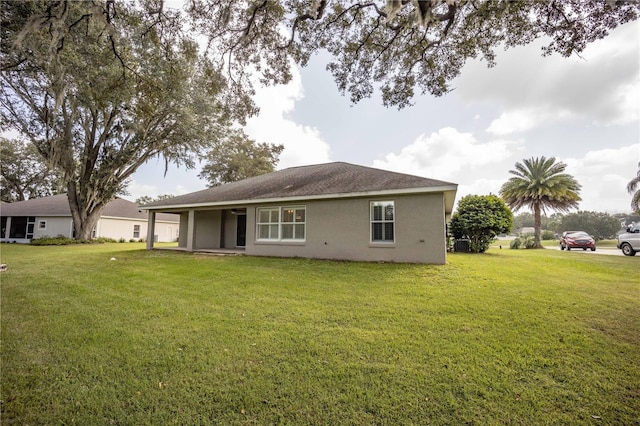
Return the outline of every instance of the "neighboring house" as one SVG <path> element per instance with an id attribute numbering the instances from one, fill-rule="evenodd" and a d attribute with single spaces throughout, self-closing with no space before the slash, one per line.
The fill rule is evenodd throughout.
<path id="1" fill-rule="evenodd" d="M 266 256 L 424 263 L 442 264 L 446 262 L 446 222 L 451 214 L 457 189 L 457 184 L 339 162 L 290 168 L 153 203 L 141 207 L 149 212 L 150 233 L 154 228 L 159 213 L 177 213 L 181 215 L 179 246 L 188 251 L 226 249 L 242 249 L 247 255 Z M 153 249 L 153 242 L 148 239 L 146 248 Z"/>
<path id="2" fill-rule="evenodd" d="M 523 227 L 521 228 L 516 230 L 515 233 L 516 234 L 518 235 L 533 234 L 535 233 L 535 228 L 533 227 Z"/>
<path id="3" fill-rule="evenodd" d="M 29 243 L 32 239 L 47 236 L 51 237 L 62 236 L 73 239 L 74 233 L 74 226 L 66 194 L 52 196 L 11 203 L 3 203 L 0 207 L 1 226 L 0 241 L 8 242 Z M 137 204 L 117 197 L 105 207 L 92 233 L 92 237 L 103 237 L 115 239 L 136 240 L 147 238 L 147 214 L 139 209 Z M 177 241 L 179 226 L 179 215 L 163 214 L 156 217 L 155 232 L 152 236 L 157 242 Z"/>

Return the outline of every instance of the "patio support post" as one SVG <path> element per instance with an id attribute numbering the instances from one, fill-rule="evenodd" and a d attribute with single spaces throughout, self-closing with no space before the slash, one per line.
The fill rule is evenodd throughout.
<path id="1" fill-rule="evenodd" d="M 7 217 L 6 226 L 5 235 L 1 236 L 3 237 L 8 240 L 9 240 L 10 236 L 11 224 L 12 217 L 10 216 Z"/>
<path id="2" fill-rule="evenodd" d="M 191 209 L 188 213 L 187 239 L 186 246 L 187 251 L 193 251 L 195 243 L 195 210 Z"/>
<path id="3" fill-rule="evenodd" d="M 147 237 L 146 244 L 146 249 L 150 250 L 154 248 L 155 224 L 156 215 L 155 211 L 149 210 L 148 213 Z"/>

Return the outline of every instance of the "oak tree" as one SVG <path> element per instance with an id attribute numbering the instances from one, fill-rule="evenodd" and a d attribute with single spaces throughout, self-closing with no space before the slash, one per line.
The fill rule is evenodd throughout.
<path id="1" fill-rule="evenodd" d="M 252 108 L 249 96 L 230 96 L 226 79 L 218 67 L 201 55 L 196 41 L 184 31 L 179 13 L 161 8 L 162 2 L 151 1 L 128 3 L 114 0 L 77 2 L 61 0 L 33 2 L 3 1 L 2 28 L 2 88 L 0 94 L 0 113 L 4 126 L 12 128 L 30 141 L 48 165 L 59 173 L 64 182 L 78 239 L 87 239 L 106 204 L 123 191 L 131 175 L 150 158 L 161 157 L 167 162 L 193 168 L 196 154 L 204 152 L 210 141 L 223 134 L 233 119 L 241 120 Z"/>
<path id="2" fill-rule="evenodd" d="M 186 0 L 188 10 L 196 27 L 212 41 L 218 41 L 221 34 L 226 34 L 222 43 L 210 43 L 211 52 L 216 58 L 227 57 L 229 67 L 241 71 L 249 63 L 263 72 L 264 79 L 281 81 L 290 78 L 288 58 L 293 58 L 300 65 L 306 65 L 312 55 L 322 51 L 328 52 L 331 58 L 326 68 L 332 73 L 340 92 L 348 93 L 353 103 L 371 96 L 378 84 L 385 105 L 403 107 L 409 105 L 416 92 L 441 95 L 450 90 L 449 82 L 457 76 L 468 59 L 482 57 L 490 67 L 495 65 L 495 48 L 510 48 L 544 38 L 547 43 L 541 53 L 545 55 L 556 53 L 567 57 L 582 52 L 589 43 L 602 38 L 619 25 L 637 19 L 640 14 L 640 3 L 635 1 L 596 0 L 362 0 L 241 0 L 232 2 L 225 0 Z"/>
<path id="3" fill-rule="evenodd" d="M 60 181 L 54 172 L 48 168 L 34 146 L 17 139 L 0 138 L 0 200 L 6 202 L 24 201 L 28 199 L 48 196 L 64 192 L 64 188 L 60 185 Z"/>
<path id="4" fill-rule="evenodd" d="M 279 155 L 284 150 L 284 145 L 274 145 L 266 143 L 258 143 L 250 139 L 241 131 L 233 131 L 226 137 L 215 142 L 212 148 L 205 157 L 206 163 L 198 177 L 207 180 L 209 187 L 217 186 L 224 183 L 228 183 L 263 174 L 273 172 L 277 164 Z"/>

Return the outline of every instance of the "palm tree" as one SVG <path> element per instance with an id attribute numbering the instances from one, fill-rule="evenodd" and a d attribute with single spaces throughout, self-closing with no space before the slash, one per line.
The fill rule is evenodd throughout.
<path id="1" fill-rule="evenodd" d="M 640 214 L 640 163 L 638 163 L 638 169 L 637 176 L 628 183 L 627 187 L 628 193 L 633 194 L 632 197 L 631 206 L 634 211 Z"/>
<path id="2" fill-rule="evenodd" d="M 566 164 L 557 161 L 554 157 L 548 159 L 544 157 L 525 159 L 522 163 L 516 163 L 515 169 L 508 172 L 516 176 L 510 178 L 500 189 L 500 194 L 510 208 L 515 211 L 523 207 L 530 207 L 534 213 L 535 248 L 541 248 L 541 213 L 550 208 L 562 212 L 578 207 L 578 202 L 582 200 L 579 195 L 580 186 L 573 176 L 565 173 Z"/>

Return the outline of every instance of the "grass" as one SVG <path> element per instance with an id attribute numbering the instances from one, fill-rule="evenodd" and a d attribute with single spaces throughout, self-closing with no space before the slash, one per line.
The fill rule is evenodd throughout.
<path id="1" fill-rule="evenodd" d="M 86 246 L 42 247 L 2 244 L 0 258 L 9 268 L 1 276 L 2 340 L 2 424 L 231 424 L 342 424 L 357 425 L 386 424 L 633 425 L 640 419 L 640 258 L 598 255 L 572 256 L 553 250 L 493 250 L 483 255 L 452 254 L 445 266 L 387 264 L 242 257 L 220 257 L 142 250 L 143 244 L 109 244 Z"/>

